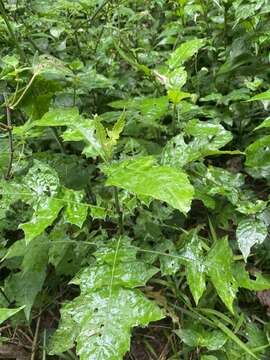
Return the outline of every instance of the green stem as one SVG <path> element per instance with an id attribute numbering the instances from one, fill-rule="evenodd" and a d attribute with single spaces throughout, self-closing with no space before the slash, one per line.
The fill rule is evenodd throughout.
<path id="1" fill-rule="evenodd" d="M 65 153 L 65 151 L 63 143 L 60 137 L 56 128 L 52 127 L 50 127 L 52 131 L 56 141 L 59 146 L 60 149 L 62 153 Z"/>
<path id="2" fill-rule="evenodd" d="M 0 286 L 0 292 L 5 299 L 8 303 L 10 306 L 11 302 L 10 299 L 9 299 L 2 288 Z"/>
<path id="3" fill-rule="evenodd" d="M 114 193 L 115 205 L 116 211 L 118 215 L 118 219 L 119 231 L 120 235 L 123 235 L 124 231 L 123 222 L 123 214 L 121 209 L 120 206 L 118 192 L 118 188 L 116 187 L 114 187 Z"/>
<path id="4" fill-rule="evenodd" d="M 13 161 L 14 153 L 13 138 L 12 129 L 11 112 L 9 107 L 6 103 L 6 107 L 7 125 L 8 140 L 9 150 L 9 154 L 8 167 L 5 175 L 5 179 L 8 180 L 10 178 L 11 174 Z"/>
<path id="5" fill-rule="evenodd" d="M 31 86 L 35 79 L 37 75 L 38 74 L 34 74 L 29 82 L 25 88 L 22 94 L 16 102 L 15 104 L 11 104 L 9 107 L 11 108 L 9 109 L 15 109 L 19 104 L 22 100 L 28 90 Z"/>

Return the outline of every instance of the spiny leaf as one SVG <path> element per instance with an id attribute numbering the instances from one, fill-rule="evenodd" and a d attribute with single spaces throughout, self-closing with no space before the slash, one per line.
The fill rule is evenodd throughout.
<path id="1" fill-rule="evenodd" d="M 140 291 L 132 288 L 143 285 L 157 270 L 136 260 L 134 249 L 129 247 L 129 242 L 123 237 L 113 242 L 111 247 L 102 247 L 101 252 L 96 251 L 97 265 L 86 269 L 72 282 L 81 286 L 81 295 L 63 308 L 61 312 L 61 323 L 53 339 L 51 354 L 60 353 L 72 347 L 75 340 L 77 344 L 77 352 L 81 360 L 120 360 L 129 349 L 130 343 L 131 328 L 138 325 L 145 326 L 151 321 L 160 320 L 163 316 L 161 310 L 153 303 L 148 300 Z"/>
<path id="2" fill-rule="evenodd" d="M 156 199 L 166 202 L 173 207 L 185 213 L 189 211 L 193 194 L 193 188 L 190 184 L 186 174 L 184 172 L 165 166 L 158 166 L 153 157 L 144 157 L 136 159 L 122 161 L 103 168 L 103 170 L 108 177 L 106 185 L 111 186 L 118 186 L 138 195 L 143 195 L 150 196 Z"/>
<path id="3" fill-rule="evenodd" d="M 114 125 L 112 131 L 107 131 L 110 138 L 113 142 L 113 145 L 119 138 L 119 137 L 123 130 L 125 125 L 125 116 L 126 116 L 125 112 L 123 112 L 118 119 Z"/>

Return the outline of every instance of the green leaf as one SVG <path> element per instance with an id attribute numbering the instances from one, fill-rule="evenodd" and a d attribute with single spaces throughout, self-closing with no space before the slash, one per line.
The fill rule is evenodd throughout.
<path id="1" fill-rule="evenodd" d="M 205 266 L 207 267 L 208 276 L 209 276 L 212 282 L 215 287 L 218 294 L 224 303 L 232 313 L 234 313 L 233 306 L 233 302 L 236 296 L 237 290 L 237 283 L 233 275 L 232 269 L 233 259 L 233 255 L 226 238 L 222 238 L 215 242 L 215 243 L 207 255 Z"/>
<path id="2" fill-rule="evenodd" d="M 41 238 L 39 237 L 29 243 L 25 249 L 25 253 L 21 267 L 21 271 L 10 275 L 5 281 L 5 290 L 9 298 L 16 301 L 16 304 L 24 306 L 24 311 L 27 319 L 29 321 L 31 309 L 37 295 L 42 288 L 45 279 L 48 260 L 49 243 L 45 237 Z"/>
<path id="3" fill-rule="evenodd" d="M 23 183 L 27 188 L 30 191 L 37 197 L 44 195 L 50 196 L 54 195 L 58 192 L 60 185 L 59 179 L 56 171 L 46 164 L 36 160 L 34 160 L 34 164 L 30 169 L 24 179 Z"/>
<path id="4" fill-rule="evenodd" d="M 194 164 L 193 171 L 192 182 L 195 188 L 195 198 L 201 199 L 208 208 L 215 208 L 215 202 L 212 197 L 215 195 L 219 195 L 223 196 L 229 200 L 231 204 L 235 206 L 237 211 L 246 215 L 250 214 L 251 215 L 257 214 L 263 211 L 267 207 L 267 202 L 256 198 L 253 192 L 245 190 L 245 176 L 239 172 L 235 174 L 222 168 L 210 166 L 208 168 L 201 163 L 199 164 Z"/>
<path id="5" fill-rule="evenodd" d="M 238 286 L 252 291 L 262 291 L 268 289 L 270 289 L 270 279 L 269 279 L 265 277 L 259 272 L 258 271 L 252 274 L 255 279 L 250 278 L 249 272 L 245 270 L 245 263 L 235 262 L 233 265 L 233 270 L 234 276 L 238 284 Z"/>
<path id="6" fill-rule="evenodd" d="M 11 317 L 20 311 L 25 307 L 23 305 L 22 307 L 15 309 L 4 308 L 0 308 L 0 324 L 1 324 L 9 318 Z"/>
<path id="7" fill-rule="evenodd" d="M 186 61 L 199 51 L 199 49 L 205 45 L 205 41 L 204 39 L 200 39 L 194 38 L 196 39 L 189 40 L 186 42 L 182 44 L 171 54 L 170 58 L 167 62 L 168 65 L 172 68 L 176 68 L 180 66 Z"/>
<path id="8" fill-rule="evenodd" d="M 77 108 L 52 108 L 46 113 L 45 113 L 43 117 L 39 120 L 34 121 L 32 125 L 44 127 L 49 126 L 69 126 L 76 125 L 77 122 L 80 122 L 81 118 L 80 116 Z"/>
<path id="9" fill-rule="evenodd" d="M 229 131 L 225 130 L 223 126 L 216 122 L 202 121 L 194 119 L 187 123 L 184 129 L 186 134 L 192 136 L 196 138 L 202 138 L 203 140 L 207 139 L 209 143 L 205 150 L 216 150 L 224 146 L 232 140 L 232 135 Z"/>
<path id="10" fill-rule="evenodd" d="M 200 358 L 200 360 L 217 360 L 219 359 L 215 356 L 211 355 L 202 355 Z"/>
<path id="11" fill-rule="evenodd" d="M 123 112 L 118 119 L 114 125 L 112 131 L 109 131 L 107 130 L 109 136 L 113 143 L 114 144 L 119 139 L 120 135 L 122 132 L 124 128 L 125 124 L 125 116 L 126 116 L 125 112 Z"/>
<path id="12" fill-rule="evenodd" d="M 159 259 L 160 264 L 160 268 L 162 275 L 172 275 L 176 273 L 180 268 L 183 263 L 183 259 L 180 257 L 179 253 L 176 248 L 174 243 L 171 240 L 165 239 L 163 241 L 156 245 L 155 250 L 153 250 L 160 254 Z M 163 254 L 165 255 L 160 255 Z"/>
<path id="13" fill-rule="evenodd" d="M 33 71 L 34 75 L 39 75 L 49 80 L 66 80 L 67 78 L 71 78 L 73 75 L 72 71 L 65 66 L 64 62 L 57 58 L 48 54 L 44 54 L 34 58 Z"/>
<path id="14" fill-rule="evenodd" d="M 97 157 L 101 152 L 101 145 L 97 138 L 95 134 L 95 130 L 96 130 L 94 121 L 90 120 L 82 119 L 81 121 L 74 123 L 62 134 L 62 138 L 66 141 L 83 141 L 86 143 L 86 147 L 84 148 L 83 153 L 87 157 Z"/>
<path id="15" fill-rule="evenodd" d="M 136 260 L 136 251 L 129 246 L 129 242 L 124 238 L 119 238 L 108 247 L 104 246 L 96 252 L 97 264 L 93 267 L 88 268 L 76 277 L 73 283 L 80 285 L 81 295 L 70 303 L 64 306 L 61 312 L 61 319 L 60 326 L 53 338 L 51 354 L 58 354 L 72 348 L 75 341 L 78 354 L 81 360 L 115 360 L 122 359 L 130 346 L 131 328 L 135 326 L 145 326 L 151 321 L 160 320 L 163 316 L 161 310 L 138 290 L 131 289 L 142 285 L 158 270 Z"/>
<path id="16" fill-rule="evenodd" d="M 110 166 L 103 167 L 103 170 L 108 177 L 106 184 L 108 186 L 117 186 L 137 195 L 150 196 L 159 200 L 164 201 L 173 207 L 185 213 L 189 211 L 194 191 L 185 173 L 166 166 L 158 166 L 153 157 L 144 157 L 125 161 L 114 163 Z"/>
<path id="17" fill-rule="evenodd" d="M 53 223 L 53 222 L 57 217 L 64 205 L 63 202 L 58 199 L 50 198 L 43 198 L 45 199 L 40 199 L 39 203 L 35 207 L 35 212 L 30 222 L 25 223 L 20 225 L 19 228 L 23 229 L 25 235 L 25 239 L 26 243 L 28 243 L 35 238 L 43 233 L 44 230 Z"/>
<path id="18" fill-rule="evenodd" d="M 87 204 L 82 203 L 83 199 L 84 199 L 85 195 L 83 191 L 77 191 L 69 189 L 65 189 L 64 192 L 63 200 L 65 205 L 65 209 L 63 217 L 66 222 L 76 225 L 81 228 L 83 224 L 86 219 L 88 212 L 88 208 Z"/>
<path id="19" fill-rule="evenodd" d="M 175 332 L 181 339 L 184 343 L 193 348 L 204 347 L 211 351 L 217 350 L 222 348 L 226 342 L 228 338 L 224 333 L 219 330 L 208 331 L 198 324 L 194 324 L 186 328 L 182 328 L 175 331 Z"/>
<path id="20" fill-rule="evenodd" d="M 251 249 L 253 245 L 258 244 L 262 244 L 264 241 L 268 233 L 267 228 L 263 221 L 258 219 L 249 218 L 243 220 L 239 222 L 236 232 L 236 235 L 239 248 L 242 253 L 245 260 L 246 261 Z"/>
<path id="21" fill-rule="evenodd" d="M 143 97 L 126 100 L 121 100 L 112 102 L 108 105 L 116 109 L 128 109 L 134 111 L 139 111 L 141 115 L 141 121 L 144 121 L 149 127 L 149 123 L 154 123 L 161 118 L 166 115 L 168 111 L 169 103 L 167 96 L 162 96 L 157 98 Z"/>
<path id="22" fill-rule="evenodd" d="M 197 305 L 206 288 L 206 268 L 204 263 L 204 259 L 202 245 L 200 241 L 196 229 L 195 231 L 191 231 L 186 239 L 187 243 L 183 250 L 180 254 L 186 259 L 191 259 L 186 261 L 186 275 L 188 284 L 196 304 Z"/>
<path id="23" fill-rule="evenodd" d="M 113 84 L 112 80 L 107 78 L 101 74 L 99 74 L 94 70 L 96 69 L 90 69 L 85 72 L 80 73 L 74 77 L 74 82 L 76 86 L 85 90 L 90 91 L 93 89 L 102 89 L 111 88 Z"/>
<path id="24" fill-rule="evenodd" d="M 266 128 L 270 127 L 270 117 L 267 118 L 258 126 L 254 129 L 255 130 L 253 131 L 258 130 L 262 128 Z"/>
<path id="25" fill-rule="evenodd" d="M 269 101 L 270 99 L 270 90 L 269 89 L 268 91 L 258 94 L 254 96 L 248 100 L 246 101 Z"/>
<path id="26" fill-rule="evenodd" d="M 224 153 L 218 150 L 232 140 L 232 136 L 230 132 L 226 131 L 223 126 L 217 123 L 204 122 L 194 119 L 187 123 L 184 129 L 185 133 L 194 137 L 190 142 L 186 142 L 183 134 L 177 135 L 168 142 L 163 150 L 162 159 L 163 164 L 167 164 L 172 166 L 181 167 L 192 161 L 198 160 L 210 155 L 218 155 Z"/>
<path id="27" fill-rule="evenodd" d="M 270 178 L 270 134 L 257 140 L 246 148 L 246 160 L 245 164 L 249 171 L 253 176 L 257 178 L 261 177 Z"/>

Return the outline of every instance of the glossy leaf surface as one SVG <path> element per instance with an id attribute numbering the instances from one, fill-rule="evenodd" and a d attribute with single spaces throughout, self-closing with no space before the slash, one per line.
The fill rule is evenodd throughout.
<path id="1" fill-rule="evenodd" d="M 218 294 L 229 310 L 233 313 L 233 302 L 236 296 L 238 286 L 236 281 L 233 275 L 232 268 L 233 258 L 232 251 L 229 246 L 227 238 L 223 238 L 218 240 L 210 251 L 207 256 L 206 263 L 208 270 L 208 274 L 212 282 L 215 287 Z"/>
<path id="2" fill-rule="evenodd" d="M 56 354 L 67 350 L 73 346 L 75 340 L 77 344 L 77 353 L 82 360 L 91 359 L 114 360 L 122 358 L 129 349 L 130 343 L 131 328 L 138 325 L 145 326 L 151 321 L 160 320 L 163 316 L 161 310 L 138 290 L 132 289 L 144 284 L 158 270 L 135 260 L 136 251 L 129 247 L 129 242 L 121 238 L 113 242 L 111 247 L 104 247 L 96 252 L 97 266 L 88 268 L 72 282 L 81 286 L 81 295 L 63 308 L 61 312 L 61 325 L 54 336 L 51 354 Z"/>
<path id="3" fill-rule="evenodd" d="M 238 225 L 236 232 L 239 249 L 240 249 L 246 261 L 250 253 L 252 246 L 256 244 L 262 244 L 265 239 L 267 235 L 267 229 L 265 225 L 262 221 L 258 219 L 254 219 L 250 218 L 251 219 L 245 219 L 241 221 Z"/>
<path id="4" fill-rule="evenodd" d="M 104 171 L 108 177 L 107 184 L 109 186 L 118 186 L 138 195 L 143 195 L 150 196 L 156 199 L 166 202 L 173 207 L 185 213 L 189 211 L 191 202 L 193 195 L 193 189 L 185 173 L 166 166 L 160 166 L 156 165 L 154 159 L 150 157 L 145 158 L 140 158 L 133 160 L 127 160 L 113 164 L 109 167 L 104 168 Z"/>

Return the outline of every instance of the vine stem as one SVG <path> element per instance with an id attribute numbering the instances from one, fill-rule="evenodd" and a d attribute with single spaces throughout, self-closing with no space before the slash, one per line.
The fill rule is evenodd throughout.
<path id="1" fill-rule="evenodd" d="M 120 235 L 123 235 L 124 231 L 123 222 L 123 213 L 120 207 L 118 192 L 118 188 L 116 187 L 114 187 L 114 193 L 115 205 L 116 211 L 118 215 L 118 219 L 119 231 Z"/>

